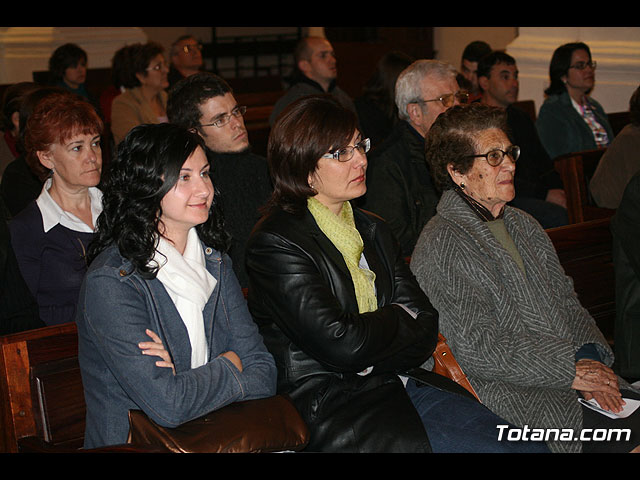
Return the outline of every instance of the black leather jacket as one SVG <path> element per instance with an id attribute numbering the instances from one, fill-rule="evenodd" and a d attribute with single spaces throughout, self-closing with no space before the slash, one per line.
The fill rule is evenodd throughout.
<path id="1" fill-rule="evenodd" d="M 354 208 L 355 223 L 364 241 L 364 255 L 370 269 L 374 271 L 379 308 L 373 312 L 360 314 L 350 275 L 340 253 L 321 231 L 308 211 L 300 218 L 280 210 L 270 214 L 258 223 L 247 245 L 247 267 L 249 274 L 249 308 L 278 367 L 278 391 L 290 396 L 310 428 L 311 440 L 307 450 L 351 452 L 418 452 L 431 450 L 424 428 L 397 374 L 415 369 L 431 356 L 437 342 L 438 314 L 421 290 L 400 253 L 398 245 L 386 224 L 376 216 Z M 417 369 L 428 382 L 448 386 L 447 379 L 421 369 Z M 416 319 L 395 303 L 404 305 L 418 314 Z M 357 374 L 369 367 L 374 367 L 368 375 Z"/>

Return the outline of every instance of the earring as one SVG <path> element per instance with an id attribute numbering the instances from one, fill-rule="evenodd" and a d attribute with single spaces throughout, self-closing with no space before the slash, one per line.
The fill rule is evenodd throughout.
<path id="1" fill-rule="evenodd" d="M 465 190 L 466 186 L 464 182 L 461 182 L 460 184 L 460 188 L 463 190 Z"/>

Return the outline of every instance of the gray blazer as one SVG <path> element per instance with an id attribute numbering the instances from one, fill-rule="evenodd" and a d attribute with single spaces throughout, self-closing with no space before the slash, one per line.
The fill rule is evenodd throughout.
<path id="1" fill-rule="evenodd" d="M 91 264 L 80 293 L 77 319 L 79 342 L 79 358 L 87 408 L 85 442 L 86 448 L 125 443 L 128 435 L 128 410 L 140 409 L 159 425 L 174 427 L 234 402 L 275 395 L 277 371 L 272 356 L 268 353 L 249 313 L 241 290 L 232 269 L 229 257 L 209 248 L 205 248 L 207 269 L 217 280 L 217 284 L 203 312 L 209 351 L 209 363 L 191 370 L 191 347 L 186 328 L 165 288 L 158 279 L 146 280 L 132 270 L 131 264 L 120 255 L 117 248 L 112 246 L 100 254 Z M 137 343 L 150 340 L 144 330 L 148 328 L 159 335 L 170 354 L 175 365 L 176 375 L 170 369 L 156 366 L 158 358 L 141 354 Z M 229 361 L 219 354 L 232 350 L 242 359 L 242 373 Z"/>
<path id="2" fill-rule="evenodd" d="M 516 425 L 534 428 L 573 428 L 576 432 L 582 425 L 582 413 L 577 392 L 570 388 L 575 375 L 575 354 L 582 345 L 589 343 L 595 344 L 604 363 L 610 366 L 613 362 L 613 353 L 590 315 L 581 305 L 574 290 L 572 280 L 564 272 L 551 241 L 537 222 L 526 213 L 509 206 L 505 207 L 504 222 L 524 262 L 526 276 L 481 220 L 453 190 L 444 193 L 438 206 L 437 213 L 426 226 L 419 239 L 412 257 L 411 266 L 420 284 L 439 313 L 441 331 L 482 402 L 499 416 Z M 549 442 L 552 451 L 580 450 L 580 442 Z"/>

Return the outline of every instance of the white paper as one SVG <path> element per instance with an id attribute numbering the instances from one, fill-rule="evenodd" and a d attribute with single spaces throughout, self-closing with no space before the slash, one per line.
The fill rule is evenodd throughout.
<path id="1" fill-rule="evenodd" d="M 631 415 L 640 405 L 640 400 L 631 399 L 627 398 L 622 398 L 626 403 L 623 408 L 619 413 L 615 413 L 608 410 L 603 409 L 595 399 L 592 399 L 588 401 L 582 398 L 579 398 L 578 401 L 582 404 L 610 418 L 616 419 L 621 418 L 625 418 Z"/>

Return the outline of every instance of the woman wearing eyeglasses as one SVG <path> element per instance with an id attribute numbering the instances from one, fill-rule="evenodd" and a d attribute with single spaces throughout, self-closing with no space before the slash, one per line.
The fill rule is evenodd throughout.
<path id="1" fill-rule="evenodd" d="M 121 82 L 126 91 L 119 95 L 113 100 L 111 114 L 111 129 L 115 144 L 118 145 L 132 128 L 141 124 L 154 124 L 167 122 L 166 108 L 168 95 L 166 91 L 169 85 L 168 78 L 169 69 L 163 54 L 164 50 L 162 46 L 153 42 L 138 44 L 124 47 L 125 51 L 118 59 L 122 60 L 121 77 Z"/>
<path id="2" fill-rule="evenodd" d="M 634 429 L 631 441 L 596 442 L 564 441 L 551 435 L 547 444 L 553 452 L 598 451 L 629 451 L 640 444 L 637 414 L 625 419 L 614 420 L 581 406 L 578 399 L 595 400 L 604 408 L 617 413 L 625 405 L 620 392 L 630 387 L 612 372 L 613 353 L 591 316 L 578 302 L 572 282 L 562 269 L 552 243 L 540 225 L 530 215 L 506 204 L 515 196 L 513 180 L 519 153 L 506 134 L 506 114 L 503 109 L 482 104 L 451 107 L 437 119 L 426 138 L 426 156 L 438 186 L 443 192 L 436 214 L 422 232 L 411 260 L 411 268 L 440 315 L 440 329 L 483 404 L 501 417 L 521 428 L 540 429 L 571 429 L 577 436 L 583 428 L 616 427 Z M 638 396 L 624 391 L 624 397 Z"/>
<path id="3" fill-rule="evenodd" d="M 392 232 L 380 218 L 350 205 L 366 191 L 368 141 L 358 132 L 356 115 L 329 96 L 307 96 L 289 105 L 276 120 L 269 139 L 268 160 L 275 187 L 266 214 L 256 226 L 247 246 L 248 296 L 249 308 L 278 367 L 279 391 L 290 396 L 311 430 L 308 451 L 339 452 L 491 452 L 541 448 L 541 444 L 496 442 L 496 425 L 505 423 L 449 379 L 419 368 L 432 355 L 438 335 L 438 315 L 408 269 Z"/>
<path id="4" fill-rule="evenodd" d="M 590 49 L 586 44 L 579 42 L 562 45 L 555 50 L 549 66 L 550 85 L 545 91 L 547 97 L 540 109 L 536 125 L 541 141 L 552 159 L 568 153 L 607 147 L 614 137 L 607 115 L 601 105 L 589 95 L 595 84 L 595 76 L 596 62 L 592 60 Z"/>

